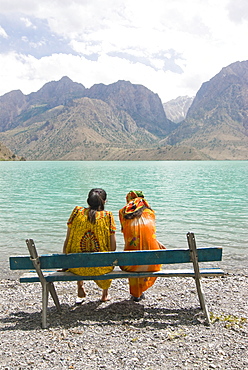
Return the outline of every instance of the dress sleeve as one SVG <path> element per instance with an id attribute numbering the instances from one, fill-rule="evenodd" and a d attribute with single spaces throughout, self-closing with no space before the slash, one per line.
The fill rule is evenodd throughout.
<path id="1" fill-rule="evenodd" d="M 114 218 L 112 212 L 109 212 L 110 226 L 110 233 L 113 234 L 114 234 L 116 230 L 116 226 Z"/>
<path id="2" fill-rule="evenodd" d="M 82 207 L 76 206 L 72 212 L 67 222 L 67 226 L 70 228 L 71 228 L 73 221 L 77 215 L 79 211 Z"/>

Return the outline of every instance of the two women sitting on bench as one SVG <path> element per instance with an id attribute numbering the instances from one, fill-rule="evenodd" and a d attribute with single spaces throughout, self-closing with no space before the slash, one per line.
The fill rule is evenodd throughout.
<path id="1" fill-rule="evenodd" d="M 116 241 L 115 236 L 116 226 L 112 212 L 104 210 L 107 194 L 102 188 L 93 189 L 89 192 L 87 202 L 89 206 L 88 208 L 77 206 L 74 209 L 67 223 L 68 229 L 63 249 L 63 253 L 100 252 L 116 251 Z M 119 215 L 122 231 L 124 236 L 125 244 L 124 250 L 149 250 L 164 249 L 165 247 L 156 239 L 155 214 L 144 197 L 142 191 L 130 191 L 126 197 L 127 204 L 119 211 Z M 149 277 L 145 278 L 129 278 L 130 293 L 133 300 L 137 302 L 144 298 L 143 292 L 153 285 L 156 279 L 155 277 Z M 90 276 L 106 274 L 113 270 L 113 266 L 105 267 L 93 267 L 71 268 L 70 271 L 78 275 Z M 122 266 L 121 268 L 126 271 L 159 271 L 162 265 L 146 265 L 144 266 Z M 103 290 L 101 300 L 108 301 L 108 290 L 111 284 L 111 280 L 95 280 L 96 284 Z M 76 303 L 80 305 L 86 295 L 84 287 L 83 281 L 78 281 L 78 295 Z"/>

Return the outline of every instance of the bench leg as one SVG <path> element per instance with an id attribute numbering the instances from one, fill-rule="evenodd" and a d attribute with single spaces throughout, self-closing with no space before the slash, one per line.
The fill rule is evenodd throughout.
<path id="1" fill-rule="evenodd" d="M 194 269 L 194 276 L 196 284 L 197 291 L 200 303 L 200 306 L 203 311 L 205 315 L 207 324 L 210 325 L 210 319 L 207 307 L 205 303 L 205 300 L 202 287 L 201 288 L 201 283 L 200 279 L 201 279 L 199 268 L 197 251 L 195 238 L 194 233 L 187 233 L 187 237 L 189 248 L 190 254 Z"/>
<path id="2" fill-rule="evenodd" d="M 61 311 L 61 309 L 58 297 L 53 283 L 51 282 L 47 282 L 43 274 L 41 269 L 39 257 L 36 249 L 34 241 L 31 239 L 27 239 L 26 242 L 27 245 L 30 253 L 30 258 L 32 261 L 38 275 L 41 283 L 42 285 L 42 328 L 46 328 L 47 326 L 47 313 L 48 299 L 49 291 L 51 295 L 56 306 L 59 311 Z"/>
<path id="3" fill-rule="evenodd" d="M 205 301 L 203 290 L 201 284 L 200 279 L 196 277 L 195 280 L 196 286 L 201 308 L 204 313 L 206 320 L 206 322 L 209 326 L 210 324 L 210 319 L 209 314 Z"/>
<path id="4" fill-rule="evenodd" d="M 48 291 L 49 293 L 48 283 L 44 283 L 46 284 L 42 284 L 42 327 L 43 329 L 47 328 L 47 315 L 48 297 Z"/>
<path id="5" fill-rule="evenodd" d="M 61 312 L 61 309 L 58 297 L 53 283 L 48 282 L 50 283 L 45 282 L 47 283 L 42 284 L 42 328 L 47 328 L 47 313 L 48 301 L 49 291 L 58 310 Z"/>
<path id="6" fill-rule="evenodd" d="M 61 308 L 57 294 L 53 283 L 51 283 L 53 282 L 49 283 L 49 290 L 53 299 L 54 302 L 59 312 L 61 312 Z"/>

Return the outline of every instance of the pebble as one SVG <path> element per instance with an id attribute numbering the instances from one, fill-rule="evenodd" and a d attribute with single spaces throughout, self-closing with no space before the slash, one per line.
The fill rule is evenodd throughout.
<path id="1" fill-rule="evenodd" d="M 216 321 L 209 326 L 204 325 L 204 319 L 199 310 L 199 303 L 193 279 L 187 278 L 175 278 L 157 279 L 156 283 L 146 293 L 146 299 L 138 303 L 131 302 L 127 280 L 114 280 L 110 289 L 112 299 L 104 304 L 99 301 L 101 292 L 94 282 L 89 281 L 85 283 L 88 294 L 82 306 L 74 306 L 76 287 L 75 282 L 59 282 L 55 284 L 58 291 L 63 313 L 58 314 L 51 298 L 49 298 L 48 320 L 50 328 L 41 330 L 41 287 L 39 283 L 31 284 L 20 284 L 17 278 L 10 276 L 0 281 L 0 369 L 13 370 L 63 370 L 67 369 L 82 370 L 133 370 L 185 369 L 189 370 L 230 369 L 234 370 L 247 369 L 248 361 L 248 322 L 240 319 L 248 317 L 247 307 L 248 295 L 248 276 L 231 274 L 222 278 L 202 279 L 206 302 Z"/>

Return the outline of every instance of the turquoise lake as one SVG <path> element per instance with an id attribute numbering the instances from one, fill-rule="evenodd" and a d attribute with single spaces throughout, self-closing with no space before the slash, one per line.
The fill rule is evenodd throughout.
<path id="1" fill-rule="evenodd" d="M 25 238 L 33 238 L 40 254 L 61 252 L 66 232 L 66 222 L 75 205 L 87 206 L 86 201 L 89 190 L 95 187 L 103 187 L 108 195 L 106 209 L 113 212 L 117 226 L 117 242 L 119 251 L 123 249 L 123 241 L 118 218 L 118 210 L 125 205 L 125 194 L 130 190 L 142 190 L 151 206 L 156 212 L 157 238 L 169 248 L 187 248 L 186 234 L 189 230 L 195 233 L 197 246 L 223 246 L 224 262 L 232 267 L 247 267 L 248 257 L 248 193 L 247 189 L 248 179 L 248 161 L 170 161 L 128 162 L 124 161 L 96 162 L 71 161 L 65 162 L 28 162 L 0 162 L 0 224 L 1 236 L 0 241 L 1 261 L 7 261 L 9 255 L 20 254 L 27 254 Z"/>

